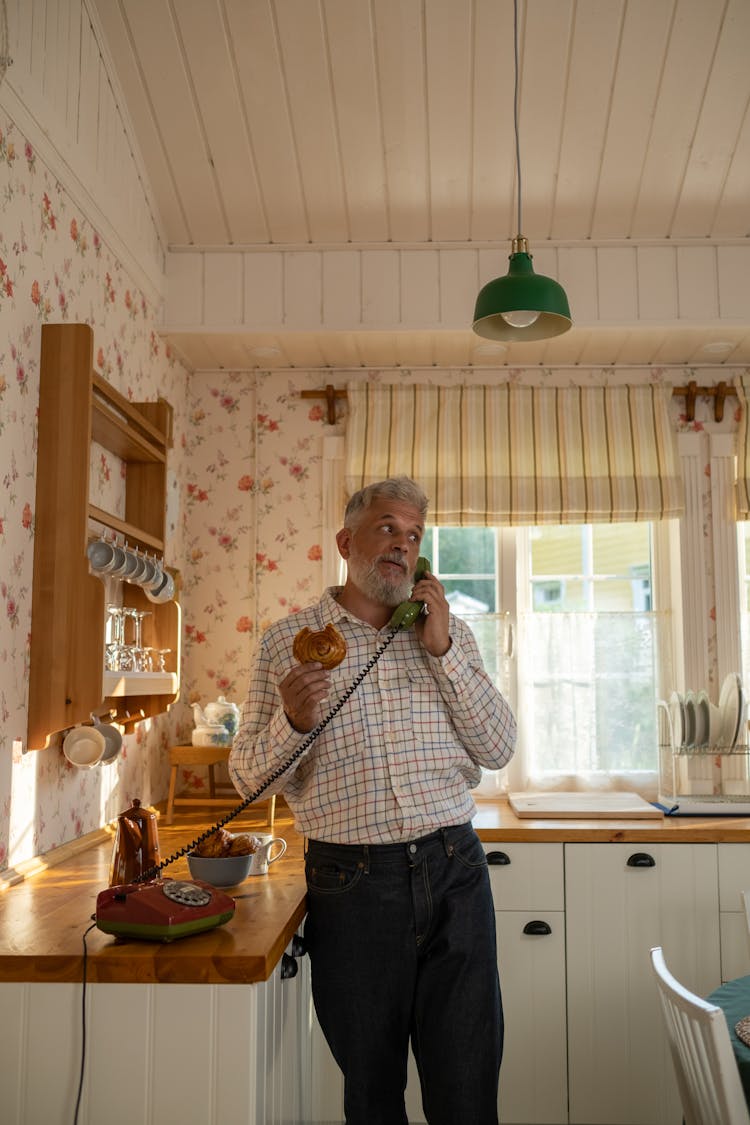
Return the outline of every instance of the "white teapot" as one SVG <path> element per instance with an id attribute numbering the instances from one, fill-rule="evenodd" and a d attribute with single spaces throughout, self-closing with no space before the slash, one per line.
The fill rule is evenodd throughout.
<path id="1" fill-rule="evenodd" d="M 195 728 L 192 733 L 192 745 L 199 747 L 222 746 L 231 744 L 233 738 L 223 723 L 215 722 L 208 722 L 203 712 L 198 704 L 193 704 L 193 710 L 195 722 Z"/>
<path id="2" fill-rule="evenodd" d="M 222 723 L 232 737 L 236 734 L 239 726 L 240 711 L 238 706 L 234 703 L 226 700 L 224 696 L 219 696 L 218 700 L 206 705 L 205 714 L 208 721 L 212 723 L 217 722 Z"/>
<path id="3" fill-rule="evenodd" d="M 226 700 L 223 696 L 219 696 L 218 700 L 207 704 L 204 712 L 197 703 L 193 705 L 193 711 L 196 727 L 213 727 L 219 725 L 225 730 L 228 742 L 232 739 L 238 730 L 240 713 L 237 705 Z"/>

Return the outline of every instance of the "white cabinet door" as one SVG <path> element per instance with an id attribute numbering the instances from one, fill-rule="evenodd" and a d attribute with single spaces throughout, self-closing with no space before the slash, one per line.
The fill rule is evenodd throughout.
<path id="1" fill-rule="evenodd" d="M 682 1118 L 648 951 L 659 944 L 663 948 L 668 966 L 678 979 L 697 994 L 706 995 L 720 983 L 717 852 L 716 844 L 633 845 L 629 844 L 565 844 L 569 1078 L 570 1125 L 680 1125 Z"/>
<path id="2" fill-rule="evenodd" d="M 565 989 L 565 930 L 563 913 L 552 911 L 498 911 L 496 915 L 499 965 L 505 1024 L 505 1042 L 500 1076 L 499 1107 L 500 1120 L 518 1125 L 564 1125 L 567 1121 L 567 1067 Z"/>
<path id="3" fill-rule="evenodd" d="M 500 1078 L 499 1109 L 501 1121 L 519 1125 L 556 1125 L 567 1122 L 567 1061 L 563 844 L 486 844 L 496 915 L 499 969 L 505 1021 L 505 1042 Z"/>
<path id="4" fill-rule="evenodd" d="M 741 893 L 750 889 L 750 844 L 718 844 L 719 886 L 719 906 L 720 912 L 722 980 L 727 981 L 750 973 L 750 935 Z"/>

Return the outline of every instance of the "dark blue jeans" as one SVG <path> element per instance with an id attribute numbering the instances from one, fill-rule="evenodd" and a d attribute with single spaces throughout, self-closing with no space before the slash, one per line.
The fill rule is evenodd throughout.
<path id="1" fill-rule="evenodd" d="M 484 851 L 470 824 L 441 830 L 409 843 L 393 845 L 342 845 L 310 840 L 307 850 L 308 915 L 304 933 L 311 959 L 313 997 L 318 1019 L 345 1080 L 346 1125 L 407 1125 L 404 1101 L 409 1039 L 418 1065 L 425 1116 L 430 1125 L 497 1125 L 497 1091 L 503 1039 L 503 1019 L 497 968 L 494 912 Z"/>

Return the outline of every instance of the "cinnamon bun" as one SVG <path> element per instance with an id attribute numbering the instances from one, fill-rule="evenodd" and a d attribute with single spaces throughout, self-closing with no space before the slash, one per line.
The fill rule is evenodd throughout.
<path id="1" fill-rule="evenodd" d="M 313 631 L 306 627 L 299 631 L 295 637 L 293 645 L 293 654 L 296 660 L 302 663 L 315 661 L 320 663 L 325 669 L 330 670 L 342 662 L 346 655 L 347 647 L 344 638 L 330 622 L 323 630 Z"/>

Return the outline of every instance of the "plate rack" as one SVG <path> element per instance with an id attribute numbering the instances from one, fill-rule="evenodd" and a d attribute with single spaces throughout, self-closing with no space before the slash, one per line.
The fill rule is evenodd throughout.
<path id="1" fill-rule="evenodd" d="M 742 736 L 733 746 L 718 745 L 675 746 L 668 704 L 660 700 L 658 707 L 659 757 L 659 803 L 670 809 L 677 806 L 680 813 L 696 815 L 750 815 L 750 748 L 747 741 L 746 724 L 741 724 Z"/>

